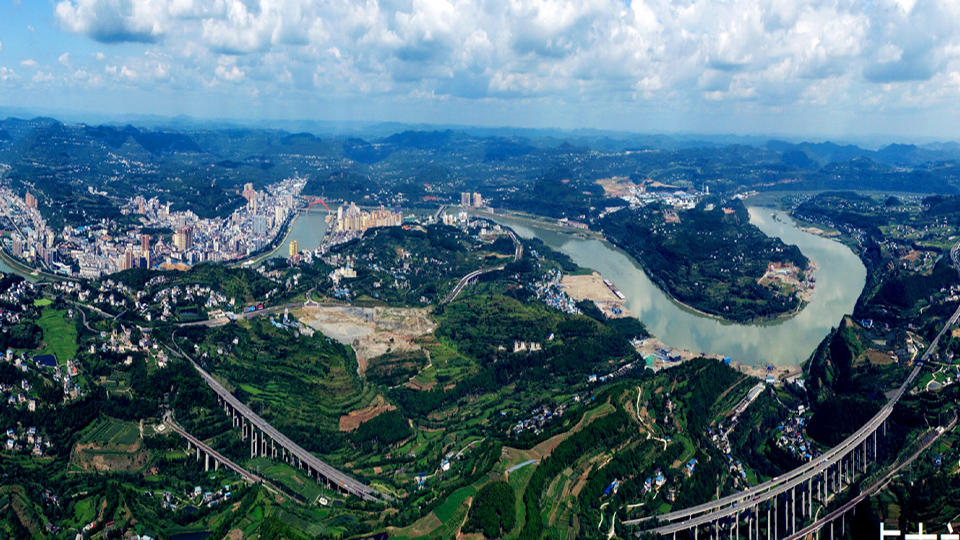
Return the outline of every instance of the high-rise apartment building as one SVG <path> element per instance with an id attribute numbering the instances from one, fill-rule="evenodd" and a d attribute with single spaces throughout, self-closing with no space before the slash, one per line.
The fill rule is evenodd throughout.
<path id="1" fill-rule="evenodd" d="M 252 231 L 255 236 L 265 236 L 268 231 L 268 225 L 267 216 L 259 215 L 254 215 L 252 221 Z"/>
<path id="2" fill-rule="evenodd" d="M 459 195 L 461 195 L 460 206 L 465 207 L 469 207 L 471 204 L 471 193 L 469 192 L 463 192 Z"/>
<path id="3" fill-rule="evenodd" d="M 193 247 L 193 227 L 189 226 L 183 226 L 185 227 L 180 227 L 173 237 L 174 244 L 179 251 L 183 252 L 187 251 Z"/>
<path id="4" fill-rule="evenodd" d="M 293 257 L 299 253 L 299 244 L 297 240 L 291 240 L 289 244 L 289 256 Z"/>
<path id="5" fill-rule="evenodd" d="M 38 201 L 36 197 L 31 193 L 27 192 L 25 196 L 25 202 L 27 207 L 35 209 L 38 207 Z"/>

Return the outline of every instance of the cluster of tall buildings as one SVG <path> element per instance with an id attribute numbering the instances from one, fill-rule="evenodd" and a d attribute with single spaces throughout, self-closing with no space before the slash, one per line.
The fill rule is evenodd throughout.
<path id="1" fill-rule="evenodd" d="M 290 217 L 296 213 L 300 192 L 307 181 L 296 176 L 257 192 L 249 183 L 242 192 L 249 203 L 224 218 L 201 219 L 191 211 L 172 211 L 169 203 L 162 203 L 156 198 L 135 197 L 121 207 L 123 215 L 136 215 L 141 226 L 117 231 L 116 224 L 100 221 L 74 227 L 68 226 L 57 232 L 50 229 L 37 209 L 37 198 L 28 192 L 22 199 L 7 187 L 0 186 L 0 209 L 10 220 L 14 230 L 7 245 L 12 255 L 30 264 L 39 263 L 48 270 L 93 279 L 118 271 L 140 267 L 186 267 L 199 262 L 236 260 L 268 247 Z M 172 235 L 155 237 L 141 233 L 141 227 L 154 230 L 170 230 Z"/>
<path id="2" fill-rule="evenodd" d="M 381 227 L 399 226 L 403 224 L 403 216 L 399 209 L 389 210 L 382 206 L 379 209 L 368 212 L 362 210 L 352 202 L 348 207 L 340 206 L 337 211 L 336 232 L 362 232 L 370 228 Z"/>
<path id="3" fill-rule="evenodd" d="M 475 192 L 471 194 L 470 192 L 463 192 L 459 195 L 461 196 L 460 205 L 462 207 L 471 207 L 478 208 L 483 206 L 483 198 L 479 193 Z"/>

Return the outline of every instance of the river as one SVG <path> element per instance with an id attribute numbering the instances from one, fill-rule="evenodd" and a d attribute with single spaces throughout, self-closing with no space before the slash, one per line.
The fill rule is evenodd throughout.
<path id="1" fill-rule="evenodd" d="M 750 207 L 750 221 L 767 234 L 799 247 L 804 254 L 818 265 L 816 289 L 812 302 L 794 317 L 760 324 L 741 325 L 699 314 L 675 302 L 652 283 L 637 263 L 623 251 L 604 241 L 579 239 L 568 234 L 522 224 L 500 215 L 496 219 L 525 238 L 538 237 L 551 247 L 569 255 L 578 265 L 596 270 L 615 284 L 627 298 L 625 304 L 658 338 L 671 347 L 731 357 L 735 361 L 748 365 L 774 364 L 780 366 L 798 365 L 806 360 L 828 332 L 852 311 L 865 282 L 866 270 L 854 252 L 838 242 L 800 231 L 786 213 L 776 211 L 777 219 L 773 219 L 770 209 Z M 315 210 L 299 215 L 287 237 L 268 257 L 288 257 L 290 240 L 297 240 L 302 251 L 318 247 L 326 232 L 326 211 Z M 0 259 L 0 271 L 11 272 L 10 267 Z"/>
<path id="2" fill-rule="evenodd" d="M 320 245 L 326 233 L 327 225 L 325 219 L 327 214 L 326 210 L 313 209 L 297 216 L 291 230 L 279 247 L 258 261 L 264 261 L 270 258 L 279 257 L 285 258 L 289 256 L 289 243 L 293 240 L 298 241 L 300 250 L 312 251 Z"/>
<path id="3" fill-rule="evenodd" d="M 812 301 L 797 316 L 765 323 L 741 325 L 696 313 L 674 301 L 650 281 L 638 264 L 622 250 L 604 241 L 580 239 L 567 234 L 522 224 L 505 217 L 498 217 L 497 221 L 512 228 L 523 238 L 537 237 L 549 246 L 570 256 L 578 265 L 596 270 L 616 285 L 627 298 L 625 306 L 637 316 L 655 336 L 671 347 L 710 354 L 720 354 L 746 365 L 772 364 L 779 366 L 798 365 L 805 361 L 834 326 L 838 325 L 844 315 L 851 312 L 865 283 L 866 271 L 859 259 L 850 249 L 838 242 L 800 231 L 789 216 L 782 212 L 776 212 L 777 219 L 772 218 L 770 209 L 751 207 L 749 211 L 751 222 L 768 235 L 781 238 L 785 243 L 797 245 L 820 268 L 812 275 L 818 280 Z"/>

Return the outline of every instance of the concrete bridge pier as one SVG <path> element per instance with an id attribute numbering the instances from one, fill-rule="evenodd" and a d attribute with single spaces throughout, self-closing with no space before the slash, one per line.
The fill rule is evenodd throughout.
<path id="1" fill-rule="evenodd" d="M 768 500 L 767 507 L 766 532 L 767 532 L 767 540 L 771 540 L 771 530 L 770 523 L 771 525 L 770 516 L 770 504 Z"/>
<path id="2" fill-rule="evenodd" d="M 773 528 L 775 537 L 779 537 L 779 515 L 778 500 L 779 496 L 773 496 L 774 506 L 773 511 L 774 517 L 774 526 Z"/>
<path id="3" fill-rule="evenodd" d="M 791 530 L 791 534 L 795 534 L 796 530 L 796 522 L 797 518 L 796 513 L 797 513 L 796 506 L 796 496 L 795 498 L 796 491 L 796 487 L 791 490 Z"/>
<path id="4" fill-rule="evenodd" d="M 209 467 L 210 455 L 208 454 L 204 454 L 205 469 L 205 473 L 209 471 Z"/>
<path id="5" fill-rule="evenodd" d="M 197 447 L 196 450 L 196 460 L 199 462 L 201 451 L 199 447 Z"/>

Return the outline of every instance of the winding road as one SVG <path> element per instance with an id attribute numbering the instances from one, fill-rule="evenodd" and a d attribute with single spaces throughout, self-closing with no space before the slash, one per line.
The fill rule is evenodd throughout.
<path id="1" fill-rule="evenodd" d="M 454 300 L 462 290 L 470 281 L 483 274 L 504 269 L 505 265 L 477 270 L 473 271 L 462 278 L 448 295 L 444 299 L 440 304 L 446 304 Z M 508 231 L 508 234 L 513 241 L 515 245 L 514 262 L 519 261 L 523 254 L 523 246 L 512 231 Z"/>

